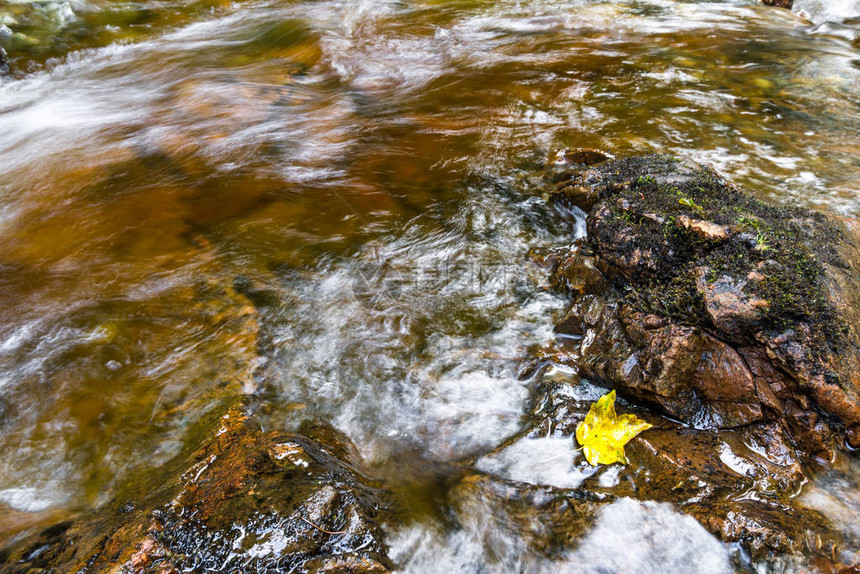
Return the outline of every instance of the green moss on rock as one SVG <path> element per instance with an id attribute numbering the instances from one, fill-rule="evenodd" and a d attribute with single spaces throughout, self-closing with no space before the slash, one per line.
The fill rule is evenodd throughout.
<path id="1" fill-rule="evenodd" d="M 622 266 L 627 300 L 642 311 L 667 317 L 688 325 L 711 327 L 701 290 L 697 288 L 697 270 L 707 269 L 706 281 L 712 283 L 722 275 L 745 281 L 744 292 L 765 302 L 759 309 L 756 318 L 757 328 L 780 332 L 803 320 L 812 327 L 815 342 L 824 348 L 837 344 L 845 326 L 829 301 L 821 283 L 823 264 L 847 267 L 832 246 L 846 240 L 842 231 L 822 214 L 802 209 L 770 206 L 736 189 L 711 169 L 694 166 L 675 158 L 663 156 L 644 156 L 611 162 L 601 169 L 601 198 L 608 204 L 608 213 L 599 214 L 599 226 L 592 217 L 590 228 L 592 241 L 609 248 L 618 246 L 640 251 L 648 261 Z M 683 218 L 713 223 L 728 228 L 728 239 L 717 242 L 710 241 L 682 227 L 678 221 Z M 631 241 L 618 241 L 629 236 Z"/>
<path id="2" fill-rule="evenodd" d="M 668 156 L 654 155 L 613 160 L 578 170 L 557 184 L 549 199 L 588 209 L 586 246 L 613 288 L 597 294 L 612 307 L 591 313 L 581 330 L 595 331 L 582 351 L 581 364 L 585 375 L 631 394 L 693 424 L 724 427 L 762 420 L 782 420 L 806 456 L 830 456 L 842 435 L 852 447 L 860 446 L 860 230 L 858 223 L 799 208 L 771 206 L 734 187 L 712 169 Z M 737 401 L 722 395 L 734 388 L 747 406 L 744 413 L 735 408 Z M 733 380 L 732 370 L 743 373 L 743 385 Z M 717 354 L 729 363 L 712 361 Z M 643 329 L 645 323 L 662 326 Z"/>

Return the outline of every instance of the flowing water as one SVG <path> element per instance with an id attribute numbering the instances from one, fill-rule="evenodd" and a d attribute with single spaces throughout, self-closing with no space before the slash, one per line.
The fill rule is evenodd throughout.
<path id="1" fill-rule="evenodd" d="M 566 302 L 546 289 L 545 272 L 528 264 L 529 249 L 571 243 L 583 230 L 576 214 L 555 212 L 542 201 L 533 176 L 552 149 L 565 146 L 603 148 L 617 155 L 662 151 L 712 163 L 734 182 L 778 204 L 811 206 L 844 215 L 860 216 L 860 42 L 850 19 L 860 13 L 849 1 L 837 13 L 811 1 L 797 14 L 744 1 L 702 2 L 663 0 L 564 1 L 220 0 L 0 0 L 0 44 L 7 54 L 8 74 L 0 80 L 0 503 L 0 539 L 34 517 L 74 512 L 107 501 L 118 481 L 163 463 L 181 451 L 194 424 L 229 392 L 256 396 L 258 417 L 267 428 L 293 430 L 307 417 L 328 420 L 352 439 L 370 465 L 415 507 L 408 520 L 388 533 L 395 560 L 408 572 L 613 571 L 726 572 L 730 550 L 670 506 L 621 501 L 605 508 L 592 532 L 567 557 L 532 556 L 491 503 L 472 503 L 452 527 L 428 501 L 426 471 L 473 458 L 481 469 L 526 482 L 576 486 L 567 456 L 573 444 L 556 440 L 480 458 L 522 428 L 528 381 L 518 376 L 519 361 L 552 338 L 551 325 Z M 857 482 L 835 479 L 818 485 L 809 498 L 856 538 Z"/>

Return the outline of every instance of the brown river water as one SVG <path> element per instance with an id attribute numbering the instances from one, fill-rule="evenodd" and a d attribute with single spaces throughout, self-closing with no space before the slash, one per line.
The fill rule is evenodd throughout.
<path id="1" fill-rule="evenodd" d="M 583 230 L 575 215 L 557 213 L 543 203 L 533 175 L 553 148 L 598 147 L 618 156 L 660 151 L 711 163 L 737 184 L 777 204 L 810 206 L 844 215 L 860 216 L 860 40 L 850 18 L 860 15 L 858 3 L 799 2 L 795 13 L 746 1 L 704 2 L 661 0 L 406 1 L 0 0 L 0 44 L 8 54 L 8 74 L 0 79 L 0 540 L 36 516 L 63 516 L 108 501 L 118 481 L 169 461 L 187 444 L 189 429 L 228 392 L 254 395 L 262 425 L 292 431 L 306 418 L 326 419 L 352 439 L 370 465 L 418 508 L 422 507 L 421 469 L 477 457 L 479 467 L 527 482 L 572 486 L 571 441 L 549 439 L 499 462 L 479 457 L 521 429 L 528 382 L 518 378 L 518 365 L 531 349 L 547 343 L 565 299 L 546 290 L 545 272 L 527 265 L 529 249 L 569 243 Z M 483 543 L 493 510 L 478 508 L 456 528 L 421 510 L 387 533 L 395 560 L 408 572 L 579 572 L 582 564 L 603 564 L 608 572 L 727 572 L 730 549 L 669 507 L 613 505 L 574 553 L 559 559 L 528 554 L 513 536 Z M 823 481 L 803 495 L 845 529 L 850 553 L 860 547 L 860 472 Z M 681 532 L 701 562 L 690 564 L 674 543 Z M 614 553 L 618 539 L 637 551 Z"/>

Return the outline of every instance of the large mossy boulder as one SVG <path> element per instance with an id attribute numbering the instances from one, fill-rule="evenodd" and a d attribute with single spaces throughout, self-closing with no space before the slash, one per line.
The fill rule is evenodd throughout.
<path id="1" fill-rule="evenodd" d="M 756 563 L 798 553 L 839 570 L 838 552 L 843 538 L 825 516 L 800 502 L 796 494 L 822 469 L 843 464 L 860 441 L 860 226 L 857 221 L 793 208 L 774 208 L 733 187 L 711 169 L 670 157 L 656 155 L 615 160 L 554 162 L 548 199 L 556 204 L 585 211 L 587 236 L 573 245 L 535 255 L 538 262 L 551 268 L 551 286 L 571 295 L 571 307 L 556 325 L 557 343 L 540 351 L 531 367 L 558 366 L 541 372 L 532 399 L 531 427 L 519 441 L 553 434 L 570 437 L 596 397 L 588 382 L 619 390 L 621 412 L 632 411 L 655 426 L 626 445 L 629 465 L 595 469 L 576 489 L 583 496 L 666 502 L 690 515 L 723 541 L 739 544 Z M 576 473 L 589 473 L 583 461 Z"/>
<path id="2" fill-rule="evenodd" d="M 360 472 L 361 462 L 350 441 L 326 425 L 305 425 L 299 434 L 262 432 L 241 404 L 228 409 L 214 435 L 190 456 L 148 476 L 127 484 L 113 502 L 97 512 L 17 536 L 18 541 L 0 552 L 0 572 L 114 572 L 170 574 L 180 572 L 387 572 L 392 568 L 377 520 L 386 514 L 375 484 Z"/>
<path id="3" fill-rule="evenodd" d="M 724 429 L 776 423 L 804 459 L 831 459 L 837 451 L 860 446 L 860 224 L 807 210 L 769 206 L 734 187 L 710 168 L 666 156 L 655 155 L 607 161 L 565 173 L 549 193 L 552 201 L 586 210 L 588 237 L 580 249 L 558 258 L 552 283 L 568 287 L 576 301 L 558 329 L 580 338 L 578 366 L 583 376 L 618 390 L 698 429 Z"/>

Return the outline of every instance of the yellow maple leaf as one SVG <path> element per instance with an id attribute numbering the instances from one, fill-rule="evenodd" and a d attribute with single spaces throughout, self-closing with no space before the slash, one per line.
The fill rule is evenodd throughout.
<path id="1" fill-rule="evenodd" d="M 598 463 L 607 464 L 618 462 L 626 464 L 628 462 L 624 452 L 624 445 L 641 432 L 654 426 L 629 413 L 617 417 L 614 406 L 616 394 L 614 389 L 592 405 L 584 421 L 577 426 L 576 435 L 578 443 L 582 446 L 585 457 L 590 464 L 596 467 Z"/>

